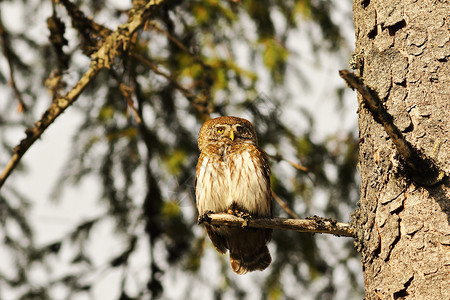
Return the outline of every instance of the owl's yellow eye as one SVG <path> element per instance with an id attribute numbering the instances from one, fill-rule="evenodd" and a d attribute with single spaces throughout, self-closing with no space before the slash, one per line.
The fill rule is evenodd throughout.
<path id="1" fill-rule="evenodd" d="M 223 128 L 219 128 L 218 127 L 217 132 L 221 134 L 222 132 L 223 134 L 224 130 Z"/>

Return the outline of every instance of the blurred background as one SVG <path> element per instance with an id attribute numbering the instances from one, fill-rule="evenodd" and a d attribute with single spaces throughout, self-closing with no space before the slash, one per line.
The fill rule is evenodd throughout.
<path id="1" fill-rule="evenodd" d="M 356 96 L 338 76 L 338 69 L 348 68 L 354 42 L 352 1 L 303 0 L 293 1 L 259 1 L 180 0 L 165 2 L 135 37 L 130 51 L 121 54 L 111 69 L 101 71 L 73 105 L 51 125 L 26 154 L 0 191 L 0 299 L 363 299 L 363 281 L 359 257 L 350 238 L 276 230 L 269 246 L 274 261 L 267 270 L 240 276 L 232 273 L 227 256 L 216 253 L 202 226 L 195 225 L 197 217 L 193 187 L 198 151 L 196 141 L 201 124 L 209 117 L 232 115 L 249 119 L 255 125 L 260 144 L 271 157 L 272 187 L 278 199 L 273 204 L 275 217 L 304 217 L 316 215 L 348 223 L 359 198 L 357 111 Z M 57 2 L 36 0 L 2 0 L 0 4 L 0 169 L 4 168 L 12 156 L 13 150 L 54 99 L 70 90 L 89 68 L 90 58 L 110 31 L 127 22 L 129 9 L 147 1 L 93 0 L 61 0 Z"/>

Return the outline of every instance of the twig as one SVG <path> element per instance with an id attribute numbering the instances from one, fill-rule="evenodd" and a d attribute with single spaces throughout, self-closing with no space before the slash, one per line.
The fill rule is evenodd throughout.
<path id="1" fill-rule="evenodd" d="M 283 159 L 286 161 L 292 166 L 297 169 L 304 172 L 308 172 L 309 171 L 308 168 L 302 165 L 298 164 L 286 159 Z"/>
<path id="2" fill-rule="evenodd" d="M 331 219 L 327 219 L 316 216 L 305 219 L 296 219 L 274 218 L 270 219 L 260 218 L 243 218 L 228 214 L 209 214 L 202 217 L 201 222 L 217 226 L 245 227 L 256 228 L 265 228 L 287 230 L 293 230 L 299 232 L 321 233 L 332 234 L 338 236 L 354 237 L 354 228 L 349 224 L 345 223 L 341 223 Z"/>
<path id="3" fill-rule="evenodd" d="M 11 50 L 8 44 L 8 35 L 5 29 L 1 18 L 1 13 L 0 16 L 0 32 L 1 44 L 2 50 L 8 64 L 9 70 L 10 81 L 9 82 L 14 92 L 16 98 L 19 103 L 18 111 L 22 112 L 27 110 L 25 109 L 27 109 L 22 97 L 22 96 L 15 82 L 14 69 L 14 68 L 11 55 Z"/>
<path id="4" fill-rule="evenodd" d="M 144 7 L 132 11 L 128 22 L 118 27 L 112 34 L 107 37 L 102 45 L 97 52 L 92 55 L 92 61 L 89 69 L 81 78 L 78 82 L 65 96 L 57 97 L 49 108 L 44 113 L 40 120 L 33 127 L 26 130 L 26 136 L 14 150 L 14 154 L 0 176 L 0 189 L 8 177 L 17 165 L 24 154 L 43 133 L 51 123 L 69 107 L 78 97 L 88 84 L 102 68 L 109 68 L 114 58 L 120 54 L 122 50 L 129 49 L 131 35 L 144 25 L 151 13 L 164 0 L 151 0 Z"/>
<path id="5" fill-rule="evenodd" d="M 298 219 L 300 218 L 288 207 L 287 203 L 280 198 L 272 191 L 272 196 L 275 200 L 280 206 L 284 211 L 292 217 Z"/>
<path id="6" fill-rule="evenodd" d="M 402 158 L 413 173 L 413 180 L 424 186 L 431 186 L 440 182 L 446 174 L 436 166 L 434 162 L 416 149 L 407 141 L 399 129 L 394 125 L 393 118 L 386 110 L 383 103 L 375 91 L 365 85 L 360 77 L 348 70 L 340 70 L 339 74 L 348 84 L 351 87 L 359 92 L 363 98 L 367 108 L 371 113 L 375 120 L 381 124 L 393 142 Z"/>
<path id="7" fill-rule="evenodd" d="M 277 155 L 269 155 L 270 157 L 278 162 L 282 161 L 282 160 L 287 162 L 293 167 L 298 170 L 305 172 L 307 172 L 309 171 L 307 167 L 304 166 L 287 159 L 283 157 L 279 154 L 275 154 Z"/>
<path id="8" fill-rule="evenodd" d="M 130 108 L 133 113 L 137 123 L 139 124 L 143 121 L 142 120 L 140 113 L 139 113 L 134 105 L 132 97 L 134 90 L 132 87 L 125 84 L 118 74 L 112 69 L 108 70 L 110 71 L 111 76 L 115 79 L 119 86 L 119 89 L 123 96 L 127 102 L 128 107 L 127 108 L 127 114 Z"/>
<path id="9" fill-rule="evenodd" d="M 140 115 L 136 109 L 133 102 L 132 97 L 133 89 L 129 86 L 124 83 L 119 83 L 119 88 L 122 94 L 125 98 L 129 107 L 133 113 L 138 124 L 142 122 L 142 119 Z"/>

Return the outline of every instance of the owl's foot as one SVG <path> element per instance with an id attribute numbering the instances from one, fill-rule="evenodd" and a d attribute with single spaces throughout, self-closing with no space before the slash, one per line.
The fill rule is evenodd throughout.
<path id="1" fill-rule="evenodd" d="M 252 217 L 249 213 L 241 211 L 240 211 L 237 209 L 229 209 L 227 212 L 227 214 L 230 214 L 244 219 L 244 224 L 243 222 L 242 227 L 248 227 L 248 223 L 251 219 Z"/>
<path id="2" fill-rule="evenodd" d="M 210 210 L 208 210 L 199 215 L 199 216 L 197 220 L 197 224 L 199 225 L 203 223 L 210 223 L 211 221 L 211 217 L 210 219 L 209 214 L 214 214 L 214 212 Z"/>
<path id="3" fill-rule="evenodd" d="M 238 212 L 240 213 L 236 216 L 243 218 L 244 220 L 244 224 L 243 222 L 242 227 L 248 227 L 248 224 L 252 217 L 249 213 L 243 212 Z"/>
<path id="4" fill-rule="evenodd" d="M 233 215 L 237 215 L 236 214 L 238 211 L 237 210 L 229 209 L 228 208 L 227 214 Z"/>
<path id="5" fill-rule="evenodd" d="M 243 218 L 249 218 L 252 216 L 249 213 L 241 211 L 237 209 L 228 209 L 227 214 L 228 214 Z"/>

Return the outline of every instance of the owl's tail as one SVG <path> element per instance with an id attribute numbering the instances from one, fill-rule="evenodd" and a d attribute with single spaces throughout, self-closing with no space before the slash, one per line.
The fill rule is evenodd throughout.
<path id="1" fill-rule="evenodd" d="M 270 264 L 272 259 L 269 251 L 267 246 L 265 245 L 258 249 L 254 249 L 254 251 L 245 253 L 241 251 L 236 251 L 230 250 L 230 261 L 231 267 L 234 272 L 241 275 L 251 271 L 259 270 L 263 270 L 267 268 Z"/>

